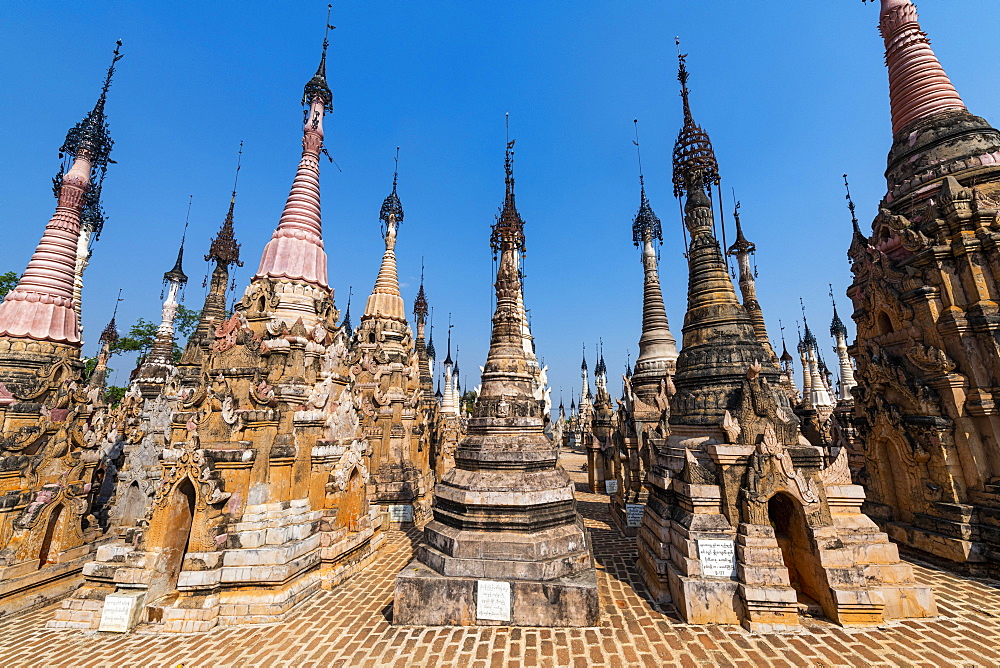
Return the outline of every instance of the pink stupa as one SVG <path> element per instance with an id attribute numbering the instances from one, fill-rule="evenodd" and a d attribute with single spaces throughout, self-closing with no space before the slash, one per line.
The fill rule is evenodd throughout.
<path id="1" fill-rule="evenodd" d="M 81 346 L 78 316 L 73 299 L 77 249 L 84 210 L 95 211 L 99 205 L 91 186 L 94 177 L 101 179 L 108 163 L 112 142 L 109 136 L 104 111 L 106 96 L 115 69 L 114 64 L 122 57 L 117 47 L 99 98 L 93 110 L 67 134 L 66 140 L 60 150 L 73 163 L 62 177 L 56 209 L 19 283 L 0 303 L 0 336 L 29 339 Z"/>
<path id="2" fill-rule="evenodd" d="M 319 173 L 319 157 L 323 147 L 323 120 L 325 112 L 332 112 L 332 94 L 326 82 L 325 70 L 328 41 L 324 38 L 323 53 L 317 72 L 305 87 L 303 102 L 309 109 L 304 127 L 303 152 L 293 184 L 277 228 L 264 249 L 256 278 L 287 279 L 301 281 L 329 290 L 327 278 L 327 259 L 322 238 Z"/>
<path id="3" fill-rule="evenodd" d="M 881 0 L 880 30 L 885 42 L 889 81 L 893 134 L 898 133 L 915 121 L 948 110 L 965 110 L 965 106 L 930 46 L 927 36 L 920 28 L 916 8 L 910 0 Z"/>

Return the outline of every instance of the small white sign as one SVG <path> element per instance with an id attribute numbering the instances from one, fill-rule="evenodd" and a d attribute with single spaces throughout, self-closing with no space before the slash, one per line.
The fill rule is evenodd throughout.
<path id="1" fill-rule="evenodd" d="M 642 523 L 642 518 L 644 513 L 645 505 L 643 504 L 626 504 L 626 511 L 627 527 L 640 527 Z"/>
<path id="2" fill-rule="evenodd" d="M 511 622 L 511 583 L 500 581 L 478 580 L 477 585 L 477 619 Z"/>
<path id="3" fill-rule="evenodd" d="M 108 594 L 105 599 L 98 631 L 126 633 L 138 623 L 138 618 L 142 603 L 145 597 L 145 593 L 138 593 L 134 594 Z"/>
<path id="4" fill-rule="evenodd" d="M 618 488 L 618 483 L 617 479 L 610 479 L 605 481 L 605 489 L 607 494 L 613 494 L 617 492 Z"/>
<path id="5" fill-rule="evenodd" d="M 699 539 L 697 543 L 702 575 L 708 577 L 732 578 L 736 576 L 736 559 L 735 542 L 731 540 Z"/>
<path id="6" fill-rule="evenodd" d="M 412 505 L 406 504 L 395 504 L 387 506 L 390 521 L 399 523 L 412 522 L 413 520 L 413 509 Z"/>

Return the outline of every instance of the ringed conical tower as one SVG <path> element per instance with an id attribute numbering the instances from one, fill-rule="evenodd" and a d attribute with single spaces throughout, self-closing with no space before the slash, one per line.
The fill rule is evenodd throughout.
<path id="1" fill-rule="evenodd" d="M 688 305 L 684 323 L 684 345 L 677 360 L 667 439 L 655 452 L 655 463 L 648 476 L 650 490 L 639 534 L 639 571 L 654 599 L 671 602 L 688 623 L 740 623 L 752 631 L 771 631 L 797 628 L 799 602 L 815 601 L 830 619 L 843 625 L 877 625 L 890 618 L 932 616 L 936 611 L 930 588 L 916 585 L 909 566 L 900 562 L 896 548 L 860 510 L 864 489 L 851 484 L 846 447 L 830 463 L 822 449 L 808 444 L 780 386 L 780 370 L 770 350 L 762 344 L 750 312 L 738 300 L 713 229 L 713 211 L 708 189 L 718 182 L 718 165 L 708 135 L 692 120 L 684 54 L 680 56 L 679 76 L 685 122 L 674 148 L 674 193 L 685 198 L 684 221 L 690 235 Z"/>
<path id="2" fill-rule="evenodd" d="M 885 174 L 886 190 L 868 235 L 855 224 L 849 252 L 854 280 L 847 292 L 852 301 L 857 340 L 845 351 L 857 361 L 857 387 L 853 389 L 857 432 L 865 444 L 866 466 L 859 476 L 871 495 L 866 510 L 896 541 L 961 564 L 966 570 L 1000 577 L 1000 536 L 994 528 L 1000 513 L 1000 357 L 996 345 L 1000 324 L 1000 131 L 969 111 L 944 70 L 918 20 L 917 9 L 910 0 L 880 0 L 879 28 L 885 47 L 892 135 Z"/>
<path id="3" fill-rule="evenodd" d="M 588 626 L 596 624 L 599 614 L 595 573 L 588 534 L 576 509 L 573 481 L 557 464 L 558 448 L 544 432 L 544 402 L 535 397 L 535 378 L 524 346 L 522 317 L 518 302 L 522 290 L 518 259 L 525 249 L 524 223 L 514 204 L 513 140 L 505 151 L 506 197 L 491 236 L 491 247 L 499 256 L 491 344 L 482 375 L 481 388 L 467 434 L 455 451 L 455 465 L 436 486 L 432 521 L 427 526 L 413 561 L 397 576 L 393 619 L 396 624 L 462 625 L 505 624 L 536 626 Z"/>
<path id="4" fill-rule="evenodd" d="M 86 442 L 80 431 L 103 402 L 98 399 L 115 329 L 111 325 L 103 337 L 95 388 L 84 387 L 78 301 L 75 297 L 77 258 L 83 226 L 100 218 L 100 185 L 113 147 L 104 110 L 116 63 L 121 57 L 119 40 L 95 107 L 69 131 L 59 153 L 63 164 L 54 182 L 57 200 L 55 211 L 17 284 L 0 303 L 0 470 L 4 470 L 0 502 L 0 607 L 6 614 L 65 595 L 91 552 L 101 529 L 92 512 L 102 474 L 102 454 L 93 442 Z"/>

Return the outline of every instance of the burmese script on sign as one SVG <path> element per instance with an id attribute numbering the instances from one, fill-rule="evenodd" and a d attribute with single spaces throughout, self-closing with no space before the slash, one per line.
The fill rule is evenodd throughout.
<path id="1" fill-rule="evenodd" d="M 606 493 L 610 495 L 616 493 L 618 488 L 618 481 L 615 479 L 605 480 L 605 485 Z"/>
<path id="2" fill-rule="evenodd" d="M 412 505 L 406 504 L 393 504 L 388 506 L 388 513 L 392 522 L 412 522 L 413 518 L 413 509 Z"/>
<path id="3" fill-rule="evenodd" d="M 511 584 L 507 582 L 483 580 L 479 580 L 477 584 L 477 618 L 487 620 L 511 622 Z"/>
<path id="4" fill-rule="evenodd" d="M 645 507 L 644 504 L 626 504 L 626 511 L 627 527 L 640 527 L 642 523 L 642 519 Z"/>
<path id="5" fill-rule="evenodd" d="M 712 577 L 731 578 L 736 576 L 735 542 L 728 540 L 702 539 L 697 541 L 699 557 L 701 561 L 701 568 L 703 576 Z"/>
<path id="6" fill-rule="evenodd" d="M 110 594 L 105 599 L 98 631 L 124 633 L 129 631 L 132 625 L 133 612 L 137 604 L 136 596 L 125 596 Z"/>

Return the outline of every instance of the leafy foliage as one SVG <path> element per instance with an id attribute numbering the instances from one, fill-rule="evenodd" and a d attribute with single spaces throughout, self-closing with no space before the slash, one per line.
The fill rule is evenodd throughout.
<path id="1" fill-rule="evenodd" d="M 474 408 L 478 395 L 474 390 L 468 390 L 463 395 L 461 399 L 461 406 L 466 412 L 471 414 Z"/>
<path id="2" fill-rule="evenodd" d="M 117 405 L 122 399 L 128 390 L 126 387 L 114 386 L 109 386 L 105 393 L 105 399 L 106 403 L 112 406 Z"/>
<path id="3" fill-rule="evenodd" d="M 138 363 L 140 364 L 150 350 L 156 338 L 158 325 L 140 317 L 136 323 L 131 326 L 127 334 L 119 339 L 111 348 L 112 355 L 127 352 L 137 352 L 139 356 Z M 173 356 L 175 364 L 179 361 L 182 350 L 178 342 L 186 341 L 196 328 L 201 315 L 201 311 L 196 311 L 180 305 L 175 315 L 174 325 L 175 329 L 175 340 L 173 348 Z"/>
<path id="4" fill-rule="evenodd" d="M 175 317 L 174 324 L 177 341 L 185 341 L 189 338 L 196 328 L 201 316 L 201 310 L 196 311 L 188 308 L 179 304 Z"/>
<path id="5" fill-rule="evenodd" d="M 155 341 L 158 325 L 140 317 L 136 323 L 131 326 L 127 334 L 119 338 L 111 347 L 112 355 L 127 352 L 138 352 L 141 359 L 146 356 Z"/>
<path id="6" fill-rule="evenodd" d="M 0 273 L 0 301 L 2 301 L 5 295 L 16 286 L 19 280 L 18 273 L 11 271 L 4 273 Z"/>

